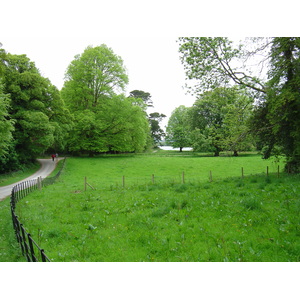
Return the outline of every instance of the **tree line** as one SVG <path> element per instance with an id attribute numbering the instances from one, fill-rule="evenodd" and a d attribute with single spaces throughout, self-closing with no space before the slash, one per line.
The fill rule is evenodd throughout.
<path id="1" fill-rule="evenodd" d="M 128 78 L 123 60 L 104 44 L 96 47 L 87 47 L 82 54 L 77 54 L 67 68 L 64 85 L 60 92 L 48 79 L 43 77 L 33 62 L 25 55 L 16 55 L 5 52 L 0 43 L 0 173 L 16 170 L 29 163 L 34 161 L 36 157 L 44 153 L 58 152 L 93 155 L 99 153 L 134 152 L 143 151 L 158 142 L 159 137 L 162 133 L 159 124 L 164 115 L 159 113 L 146 114 L 147 107 L 153 106 L 150 93 L 138 90 L 133 90 L 127 98 L 123 92 L 128 82 Z"/>
<path id="2" fill-rule="evenodd" d="M 214 152 L 216 156 L 222 151 L 232 151 L 236 156 L 239 151 L 253 148 L 260 149 L 265 159 L 273 155 L 283 155 L 286 159 L 286 171 L 300 173 L 300 41 L 300 37 L 250 38 L 238 44 L 224 37 L 209 38 L 199 37 L 180 37 L 179 42 L 179 49 L 181 61 L 184 66 L 187 78 L 197 83 L 189 89 L 196 96 L 196 101 L 192 107 L 181 106 L 175 109 L 170 118 L 167 129 L 168 139 L 177 147 L 191 146 L 195 149 Z M 265 73 L 261 72 L 265 68 Z"/>

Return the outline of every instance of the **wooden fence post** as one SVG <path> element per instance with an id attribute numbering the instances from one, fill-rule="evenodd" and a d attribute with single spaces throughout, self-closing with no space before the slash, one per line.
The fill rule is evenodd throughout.
<path id="1" fill-rule="evenodd" d="M 212 171 L 210 171 L 210 182 L 214 181 L 212 179 Z"/>
<path id="2" fill-rule="evenodd" d="M 86 191 L 87 179 L 87 177 L 85 177 L 84 186 L 84 191 Z"/>
<path id="3" fill-rule="evenodd" d="M 38 189 L 41 190 L 42 188 L 42 180 L 41 176 L 37 178 Z"/>
<path id="4" fill-rule="evenodd" d="M 125 178 L 124 174 L 122 180 L 123 188 L 125 188 Z"/>
<path id="5" fill-rule="evenodd" d="M 182 175 L 182 182 L 184 185 L 185 181 L 185 175 L 183 170 Z"/>
<path id="6" fill-rule="evenodd" d="M 267 176 L 269 176 L 269 167 L 267 165 Z"/>
<path id="7" fill-rule="evenodd" d="M 242 167 L 241 171 L 242 169 L 242 178 L 244 178 L 244 168 Z"/>
<path id="8" fill-rule="evenodd" d="M 279 179 L 279 170 L 280 168 L 278 164 L 277 172 L 277 176 Z"/>
<path id="9" fill-rule="evenodd" d="M 154 174 L 152 174 L 152 184 L 154 184 Z"/>

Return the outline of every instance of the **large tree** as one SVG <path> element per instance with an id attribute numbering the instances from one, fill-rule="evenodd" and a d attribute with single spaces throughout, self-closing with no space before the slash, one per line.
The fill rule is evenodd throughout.
<path id="1" fill-rule="evenodd" d="M 74 59 L 70 64 L 66 72 L 64 87 L 61 92 L 64 99 L 68 107 L 73 111 L 86 109 L 90 109 L 97 106 L 120 91 L 124 90 L 125 86 L 128 82 L 128 77 L 122 59 L 114 53 L 112 49 L 103 44 L 103 45 L 95 47 L 88 46 L 81 55 L 76 55 Z"/>
<path id="2" fill-rule="evenodd" d="M 261 120 L 265 125 L 261 133 L 268 137 L 265 141 L 267 140 L 265 156 L 269 157 L 275 147 L 280 147 L 283 153 L 287 158 L 286 170 L 290 172 L 300 172 L 300 88 L 300 38 L 284 37 L 273 38 L 271 52 L 271 67 L 269 73 L 269 81 L 267 87 L 266 101 L 261 103 L 257 111 L 257 118 L 261 116 Z"/>

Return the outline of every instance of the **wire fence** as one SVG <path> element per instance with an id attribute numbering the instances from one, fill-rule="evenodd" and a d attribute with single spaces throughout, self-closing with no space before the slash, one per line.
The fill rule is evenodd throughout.
<path id="1" fill-rule="evenodd" d="M 45 186 L 49 185 L 54 183 L 60 175 L 65 165 L 66 159 L 65 157 L 58 173 L 53 177 L 42 179 L 40 176 L 39 178 L 22 182 L 13 187 L 11 194 L 11 199 L 10 203 L 11 207 L 12 220 L 17 240 L 20 245 L 23 256 L 24 255 L 28 262 L 49 262 L 51 261 L 37 243 L 33 239 L 30 234 L 26 230 L 24 226 L 20 221 L 18 217 L 15 212 L 16 204 L 30 193 Z"/>

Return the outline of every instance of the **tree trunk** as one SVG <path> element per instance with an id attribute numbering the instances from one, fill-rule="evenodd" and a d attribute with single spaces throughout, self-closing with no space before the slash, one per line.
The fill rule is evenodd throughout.
<path id="1" fill-rule="evenodd" d="M 182 152 L 183 147 L 180 147 L 180 152 Z"/>
<path id="2" fill-rule="evenodd" d="M 238 154 L 237 150 L 234 150 L 233 156 L 237 157 L 238 155 Z"/>
<path id="3" fill-rule="evenodd" d="M 220 155 L 220 151 L 215 151 L 214 154 L 215 157 L 219 157 Z"/>

